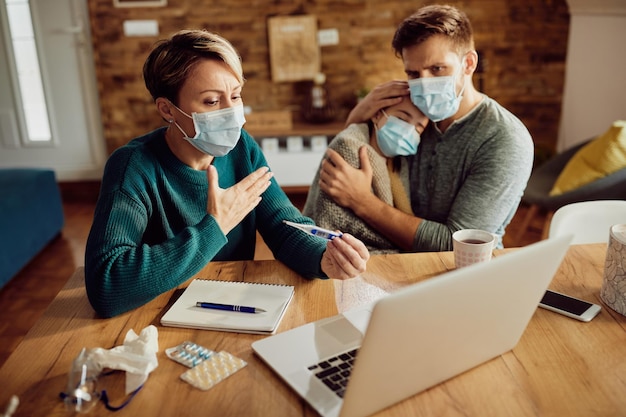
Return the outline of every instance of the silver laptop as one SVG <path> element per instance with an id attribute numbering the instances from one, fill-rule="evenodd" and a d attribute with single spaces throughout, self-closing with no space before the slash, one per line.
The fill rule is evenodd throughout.
<path id="1" fill-rule="evenodd" d="M 455 270 L 404 288 L 382 298 L 371 306 L 358 308 L 333 317 L 310 323 L 254 342 L 251 348 L 323 417 L 360 417 L 372 414 L 487 361 L 512 349 L 518 342 L 567 251 L 571 235 L 539 242 L 497 257 L 491 261 Z"/>

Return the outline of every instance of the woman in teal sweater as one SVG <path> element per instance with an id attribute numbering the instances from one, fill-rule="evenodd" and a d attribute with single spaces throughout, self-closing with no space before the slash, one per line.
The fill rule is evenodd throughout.
<path id="1" fill-rule="evenodd" d="M 258 145 L 242 128 L 244 121 L 241 91 L 244 80 L 239 56 L 230 43 L 217 35 L 204 31 L 182 31 L 156 45 L 144 64 L 144 78 L 159 113 L 170 124 L 133 140 L 114 152 L 106 163 L 100 194 L 86 248 L 85 273 L 87 294 L 95 312 L 104 317 L 112 317 L 138 307 L 185 282 L 211 261 L 253 259 L 257 229 L 277 259 L 307 278 L 327 278 L 348 279 L 364 272 L 369 253 L 361 241 L 347 234 L 330 241 L 311 236 L 283 224 L 283 220 L 314 224 L 295 208 L 276 182 Z"/>

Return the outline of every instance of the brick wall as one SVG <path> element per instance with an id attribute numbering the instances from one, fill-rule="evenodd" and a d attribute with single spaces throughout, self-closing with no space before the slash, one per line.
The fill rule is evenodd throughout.
<path id="1" fill-rule="evenodd" d="M 169 0 L 166 8 L 115 8 L 112 0 L 89 0 L 89 6 L 105 139 L 109 153 L 139 135 L 163 124 L 143 84 L 141 69 L 151 45 L 158 39 L 184 28 L 202 28 L 217 32 L 230 40 L 242 56 L 244 72 L 247 82 L 243 92 L 244 102 L 256 111 L 292 109 L 295 120 L 299 120 L 309 82 L 291 82 L 273 83 L 271 79 L 267 38 L 267 17 L 304 13 L 318 16 L 318 29 L 337 28 L 339 33 L 339 45 L 322 47 L 322 70 L 327 76 L 327 84 L 333 101 L 339 109 L 338 119 L 343 120 L 355 102 L 355 91 L 395 78 L 405 79 L 401 62 L 393 53 L 390 44 L 396 25 L 421 5 L 432 3 L 412 0 L 206 0 Z M 477 47 L 485 72 L 473 79 L 477 86 L 521 118 L 531 132 L 538 148 L 552 150 L 556 145 L 561 108 L 569 19 L 566 0 L 528 0 L 517 2 L 505 0 L 467 0 L 448 2 L 465 10 L 473 23 Z M 161 35 L 157 37 L 124 37 L 122 22 L 133 19 L 153 19 L 158 21 Z"/>

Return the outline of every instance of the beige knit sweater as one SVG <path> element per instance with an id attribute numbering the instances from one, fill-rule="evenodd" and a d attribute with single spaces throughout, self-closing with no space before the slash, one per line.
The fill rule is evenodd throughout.
<path id="1" fill-rule="evenodd" d="M 369 130 L 367 124 L 352 124 L 338 134 L 329 144 L 329 148 L 336 151 L 353 167 L 360 168 L 359 149 L 365 145 L 368 149 L 368 155 L 373 172 L 372 191 L 379 199 L 406 212 L 410 212 L 410 200 L 408 192 L 408 164 L 405 158 L 400 158 L 400 169 L 394 172 L 388 164 L 388 159 L 378 154 L 369 144 Z M 304 208 L 303 214 L 313 219 L 319 226 L 333 230 L 339 230 L 353 235 L 362 240 L 372 253 L 388 253 L 399 252 L 400 249 L 354 214 L 352 210 L 339 206 L 325 193 L 319 189 L 319 168 L 310 188 Z"/>

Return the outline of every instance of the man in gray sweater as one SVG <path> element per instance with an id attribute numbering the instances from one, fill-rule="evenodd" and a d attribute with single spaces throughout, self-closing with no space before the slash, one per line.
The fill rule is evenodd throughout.
<path id="1" fill-rule="evenodd" d="M 349 209 L 376 230 L 405 251 L 452 251 L 452 235 L 456 230 L 471 228 L 481 229 L 497 234 L 499 238 L 498 247 L 502 247 L 502 237 L 517 208 L 531 172 L 533 159 L 533 141 L 527 129 L 520 120 L 492 99 L 476 90 L 472 82 L 472 76 L 477 67 L 478 56 L 475 50 L 471 25 L 465 13 L 451 6 L 434 5 L 423 7 L 402 22 L 395 33 L 392 45 L 397 55 L 401 57 L 409 81 L 392 81 L 378 86 L 353 109 L 347 120 L 347 125 L 367 120 L 380 109 L 392 105 L 408 94 L 416 106 L 432 121 L 423 133 L 417 155 L 408 156 L 411 203 L 414 216 L 401 211 L 379 199 L 372 191 L 372 171 L 365 148 L 360 149 L 360 168 L 353 168 L 337 153 L 329 149 L 321 166 L 319 187 L 340 205 Z"/>

